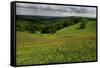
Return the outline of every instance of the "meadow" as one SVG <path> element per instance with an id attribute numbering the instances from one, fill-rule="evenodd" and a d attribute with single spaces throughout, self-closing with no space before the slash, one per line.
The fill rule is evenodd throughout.
<path id="1" fill-rule="evenodd" d="M 87 25 L 86 23 L 86 28 L 84 29 L 76 29 L 79 27 L 79 23 L 78 23 L 74 25 L 72 25 L 56 31 L 55 33 L 51 34 L 32 33 L 25 31 L 17 31 L 16 34 L 16 64 L 19 65 L 24 65 L 39 64 L 43 64 L 58 63 L 62 63 L 77 62 L 90 61 L 94 61 L 98 60 L 96 58 L 96 21 L 88 21 Z"/>

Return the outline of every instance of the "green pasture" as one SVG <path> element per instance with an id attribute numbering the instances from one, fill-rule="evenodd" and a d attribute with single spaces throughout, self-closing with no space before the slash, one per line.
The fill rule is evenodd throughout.
<path id="1" fill-rule="evenodd" d="M 40 34 L 31 33 L 23 31 L 24 32 L 18 31 L 16 33 L 16 59 L 17 65 L 26 65 L 37 64 L 41 64 L 58 63 L 63 63 L 74 62 L 91 61 L 96 61 L 96 22 L 94 21 L 89 21 L 89 23 L 88 21 L 85 29 L 80 29 L 82 30 L 76 29 L 79 27 L 79 23 L 59 30 L 56 33 L 52 34 L 42 34 L 38 33 Z"/>

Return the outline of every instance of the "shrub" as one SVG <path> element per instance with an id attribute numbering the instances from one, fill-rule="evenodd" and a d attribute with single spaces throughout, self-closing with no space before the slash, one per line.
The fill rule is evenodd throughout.
<path id="1" fill-rule="evenodd" d="M 80 25 L 79 29 L 85 29 L 86 27 L 86 22 L 88 22 L 84 19 L 82 19 Z"/>

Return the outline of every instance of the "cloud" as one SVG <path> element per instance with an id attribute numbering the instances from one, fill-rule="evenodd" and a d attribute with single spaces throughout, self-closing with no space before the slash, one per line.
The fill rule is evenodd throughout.
<path id="1" fill-rule="evenodd" d="M 74 6 L 70 6 L 58 5 L 54 5 L 40 4 L 36 4 L 22 3 L 17 3 L 16 6 L 16 14 L 19 15 L 33 15 L 48 16 L 76 16 L 91 17 L 96 17 L 96 8 L 94 7 L 86 7 Z"/>

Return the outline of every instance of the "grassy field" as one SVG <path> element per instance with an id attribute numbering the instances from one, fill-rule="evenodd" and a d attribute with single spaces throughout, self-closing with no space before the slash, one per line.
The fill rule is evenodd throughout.
<path id="1" fill-rule="evenodd" d="M 21 32 L 17 31 L 16 34 L 17 35 L 16 38 L 17 38 L 16 41 L 16 54 L 17 58 L 16 56 L 17 65 L 23 65 L 38 64 L 42 64 L 57 63 L 61 63 L 74 62 L 91 61 L 95 61 L 96 59 L 96 22 L 94 21 L 89 21 L 85 29 L 78 30 L 79 24 L 74 25 L 67 28 L 62 29 L 58 31 L 54 34 L 36 34 L 25 32 Z"/>

